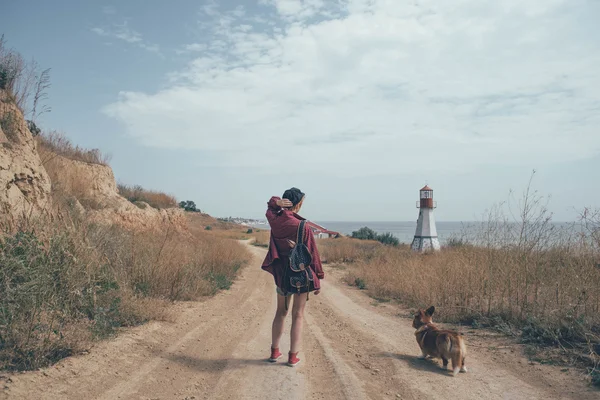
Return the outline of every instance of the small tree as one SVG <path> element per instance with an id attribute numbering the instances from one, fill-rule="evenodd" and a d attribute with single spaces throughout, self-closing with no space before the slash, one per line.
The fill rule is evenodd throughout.
<path id="1" fill-rule="evenodd" d="M 195 203 L 196 202 L 190 201 L 192 200 L 188 200 L 186 201 L 182 201 L 179 203 L 179 207 L 184 209 L 185 211 L 196 212 L 200 212 L 199 208 L 198 210 Z"/>
<path id="2" fill-rule="evenodd" d="M 362 227 L 357 231 L 353 231 L 352 233 L 352 237 L 355 238 L 363 240 L 376 240 L 377 238 L 377 233 L 371 229 L 367 227 Z"/>

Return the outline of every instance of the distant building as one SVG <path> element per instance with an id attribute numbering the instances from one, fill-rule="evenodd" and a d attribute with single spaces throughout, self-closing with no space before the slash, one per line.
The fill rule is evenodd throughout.
<path id="1" fill-rule="evenodd" d="M 312 231 L 315 238 L 335 238 L 339 236 L 341 234 L 337 233 L 339 232 L 331 231 L 322 226 L 310 221 L 306 221 L 308 225 Z"/>

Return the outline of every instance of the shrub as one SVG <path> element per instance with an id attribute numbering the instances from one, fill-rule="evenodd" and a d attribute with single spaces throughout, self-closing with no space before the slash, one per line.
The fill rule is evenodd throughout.
<path id="1" fill-rule="evenodd" d="M 182 201 L 179 203 L 179 207 L 184 209 L 185 211 L 194 212 L 202 212 L 198 209 L 197 208 L 195 202 L 191 201 L 192 200 L 188 200 L 186 201 Z"/>
<path id="2" fill-rule="evenodd" d="M 205 228 L 205 230 L 209 231 L 213 229 L 212 228 L 210 225 L 207 225 Z"/>
<path id="3" fill-rule="evenodd" d="M 356 286 L 361 290 L 365 290 L 367 287 L 365 280 L 361 278 L 355 278 L 355 286 Z"/>
<path id="4" fill-rule="evenodd" d="M 371 229 L 367 227 L 362 227 L 357 231 L 353 231 L 351 235 L 352 239 L 353 238 L 364 240 L 376 240 L 377 236 L 377 233 Z"/>
<path id="5" fill-rule="evenodd" d="M 387 233 L 378 235 L 377 236 L 376 240 L 386 245 L 398 246 L 399 244 L 399 240 L 397 237 L 390 233 Z"/>
<path id="6" fill-rule="evenodd" d="M 0 119 L 0 127 L 6 136 L 8 140 L 14 143 L 18 143 L 20 142 L 19 138 L 19 134 L 17 126 L 17 116 L 12 112 L 6 112 Z"/>
<path id="7" fill-rule="evenodd" d="M 373 230 L 367 227 L 363 227 L 356 231 L 352 232 L 351 237 L 362 240 L 376 240 L 386 245 L 399 246 L 399 241 L 397 237 L 390 233 L 378 234 Z"/>
<path id="8" fill-rule="evenodd" d="M 133 186 L 122 184 L 118 184 L 118 193 L 134 204 L 137 202 L 144 202 L 150 205 L 151 207 L 159 209 L 172 208 L 177 207 L 176 199 L 172 196 L 158 191 L 148 190 L 138 185 Z"/>
<path id="9" fill-rule="evenodd" d="M 250 228 L 245 232 L 248 234 L 252 234 L 253 233 L 253 229 L 251 228 Z"/>

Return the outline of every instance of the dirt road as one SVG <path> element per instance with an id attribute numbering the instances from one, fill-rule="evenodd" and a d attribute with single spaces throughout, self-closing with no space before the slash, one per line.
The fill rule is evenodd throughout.
<path id="1" fill-rule="evenodd" d="M 270 346 L 270 329 L 275 306 L 275 292 L 271 277 L 259 268 L 265 250 L 249 246 L 255 257 L 231 289 L 203 302 L 181 303 L 176 311 L 176 322 L 154 322 L 125 332 L 116 339 L 98 344 L 88 354 L 70 358 L 41 371 L 12 375 L 4 390 L 0 389 L 0 398 L 17 399 L 179 399 L 524 399 L 599 399 L 598 392 L 588 388 L 576 372 L 564 372 L 556 367 L 529 365 L 514 346 L 497 346 L 498 338 L 482 338 L 480 333 L 466 332 L 469 351 L 467 362 L 469 373 L 453 378 L 449 372 L 442 371 L 437 362 L 416 360 L 418 349 L 407 313 L 390 304 L 377 304 L 362 293 L 339 282 L 340 271 L 328 269 L 321 296 L 312 296 L 308 304 L 301 366 L 289 368 L 283 362 L 272 364 L 265 362 Z M 289 347 L 289 320 L 281 349 L 285 352 Z M 488 348 L 490 339 L 496 345 L 495 349 Z"/>

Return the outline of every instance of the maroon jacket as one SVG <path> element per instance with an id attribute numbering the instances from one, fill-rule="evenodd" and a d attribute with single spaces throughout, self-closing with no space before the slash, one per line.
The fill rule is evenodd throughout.
<path id="1" fill-rule="evenodd" d="M 262 269 L 270 273 L 274 276 L 275 284 L 281 289 L 282 283 L 284 268 L 289 261 L 289 257 L 291 250 L 287 240 L 296 242 L 299 224 L 304 218 L 288 210 L 283 209 L 276 204 L 280 197 L 272 197 L 268 203 L 268 207 L 266 216 L 271 228 L 271 232 L 269 249 L 265 259 L 262 265 Z M 305 243 L 312 256 L 312 262 L 310 266 L 312 270 L 314 278 L 314 286 L 315 290 L 320 289 L 320 279 L 324 279 L 324 274 L 316 244 L 313 234 L 308 224 L 304 225 Z"/>

